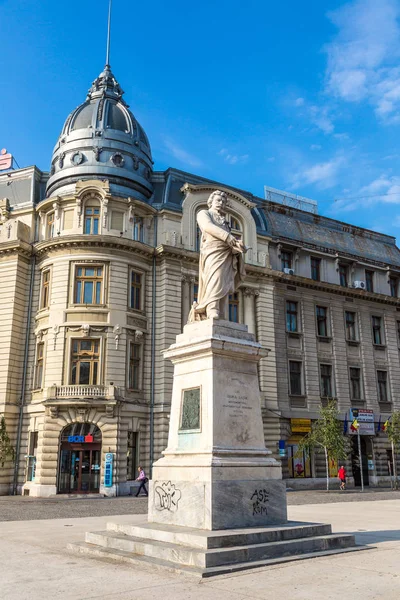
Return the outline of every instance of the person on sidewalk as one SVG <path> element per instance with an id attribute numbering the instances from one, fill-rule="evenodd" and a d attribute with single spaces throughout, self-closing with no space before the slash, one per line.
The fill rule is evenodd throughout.
<path id="1" fill-rule="evenodd" d="M 345 490 L 346 482 L 346 471 L 344 467 L 345 466 L 341 466 L 338 472 L 338 477 L 341 483 L 340 484 L 340 490 L 344 491 Z"/>
<path id="2" fill-rule="evenodd" d="M 140 465 L 138 468 L 139 475 L 137 479 L 136 477 L 136 481 L 140 482 L 140 485 L 137 494 L 134 496 L 138 497 L 142 489 L 143 489 L 146 496 L 148 496 L 148 492 L 145 485 L 148 481 L 148 479 L 143 468 Z"/>

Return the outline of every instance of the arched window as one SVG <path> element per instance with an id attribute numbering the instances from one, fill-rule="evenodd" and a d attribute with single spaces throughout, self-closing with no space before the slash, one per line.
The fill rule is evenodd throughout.
<path id="1" fill-rule="evenodd" d="M 100 204 L 94 201 L 90 201 L 85 205 L 84 222 L 84 234 L 92 234 L 97 235 L 99 232 L 100 208 Z"/>

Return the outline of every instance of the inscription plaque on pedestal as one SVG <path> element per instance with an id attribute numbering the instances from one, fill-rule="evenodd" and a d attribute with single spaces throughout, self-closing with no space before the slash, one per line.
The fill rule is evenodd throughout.
<path id="1" fill-rule="evenodd" d="M 182 404 L 180 426 L 179 430 L 181 431 L 200 430 L 200 387 L 188 389 L 182 391 Z"/>

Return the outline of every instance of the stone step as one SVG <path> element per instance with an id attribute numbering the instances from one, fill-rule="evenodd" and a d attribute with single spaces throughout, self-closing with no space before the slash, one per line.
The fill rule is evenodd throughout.
<path id="1" fill-rule="evenodd" d="M 110 560 L 134 565 L 150 571 L 156 569 L 176 573 L 180 573 L 198 578 L 204 578 L 257 568 L 272 566 L 284 563 L 358 551 L 367 550 L 371 548 L 364 546 L 357 546 L 348 548 L 332 549 L 315 552 L 249 562 L 207 568 L 193 567 L 175 564 L 169 561 L 162 560 L 144 556 L 136 555 L 126 551 L 111 549 L 93 545 L 88 543 L 71 543 L 66 547 L 75 554 L 85 555 L 97 559 Z"/>
<path id="2" fill-rule="evenodd" d="M 277 558 L 285 556 L 351 547 L 355 545 L 354 535 L 347 534 L 343 535 L 333 534 L 279 541 L 205 550 L 168 542 L 139 538 L 107 530 L 99 532 L 87 532 L 85 541 L 91 544 L 132 553 L 198 568 L 212 567 Z"/>
<path id="3" fill-rule="evenodd" d="M 246 546 L 256 544 L 327 535 L 332 533 L 330 524 L 323 524 L 290 522 L 286 525 L 264 528 L 252 528 L 228 530 L 209 531 L 176 526 L 148 523 L 141 525 L 133 525 L 110 522 L 107 526 L 107 530 L 121 533 L 132 537 L 171 543 L 202 549 L 225 548 L 236 546 Z"/>

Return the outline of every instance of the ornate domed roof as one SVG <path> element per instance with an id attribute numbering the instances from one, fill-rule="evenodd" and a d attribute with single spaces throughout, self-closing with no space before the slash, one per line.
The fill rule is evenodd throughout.
<path id="1" fill-rule="evenodd" d="M 109 180 L 111 193 L 122 196 L 131 196 L 135 190 L 137 198 L 145 200 L 151 196 L 152 192 L 151 176 L 153 163 L 148 139 L 143 129 L 137 121 L 122 97 L 124 93 L 107 64 L 103 71 L 93 83 L 84 102 L 68 116 L 53 152 L 50 177 L 47 184 L 46 193 L 48 197 L 55 193 L 59 195 L 73 193 L 77 180 L 98 179 Z"/>

